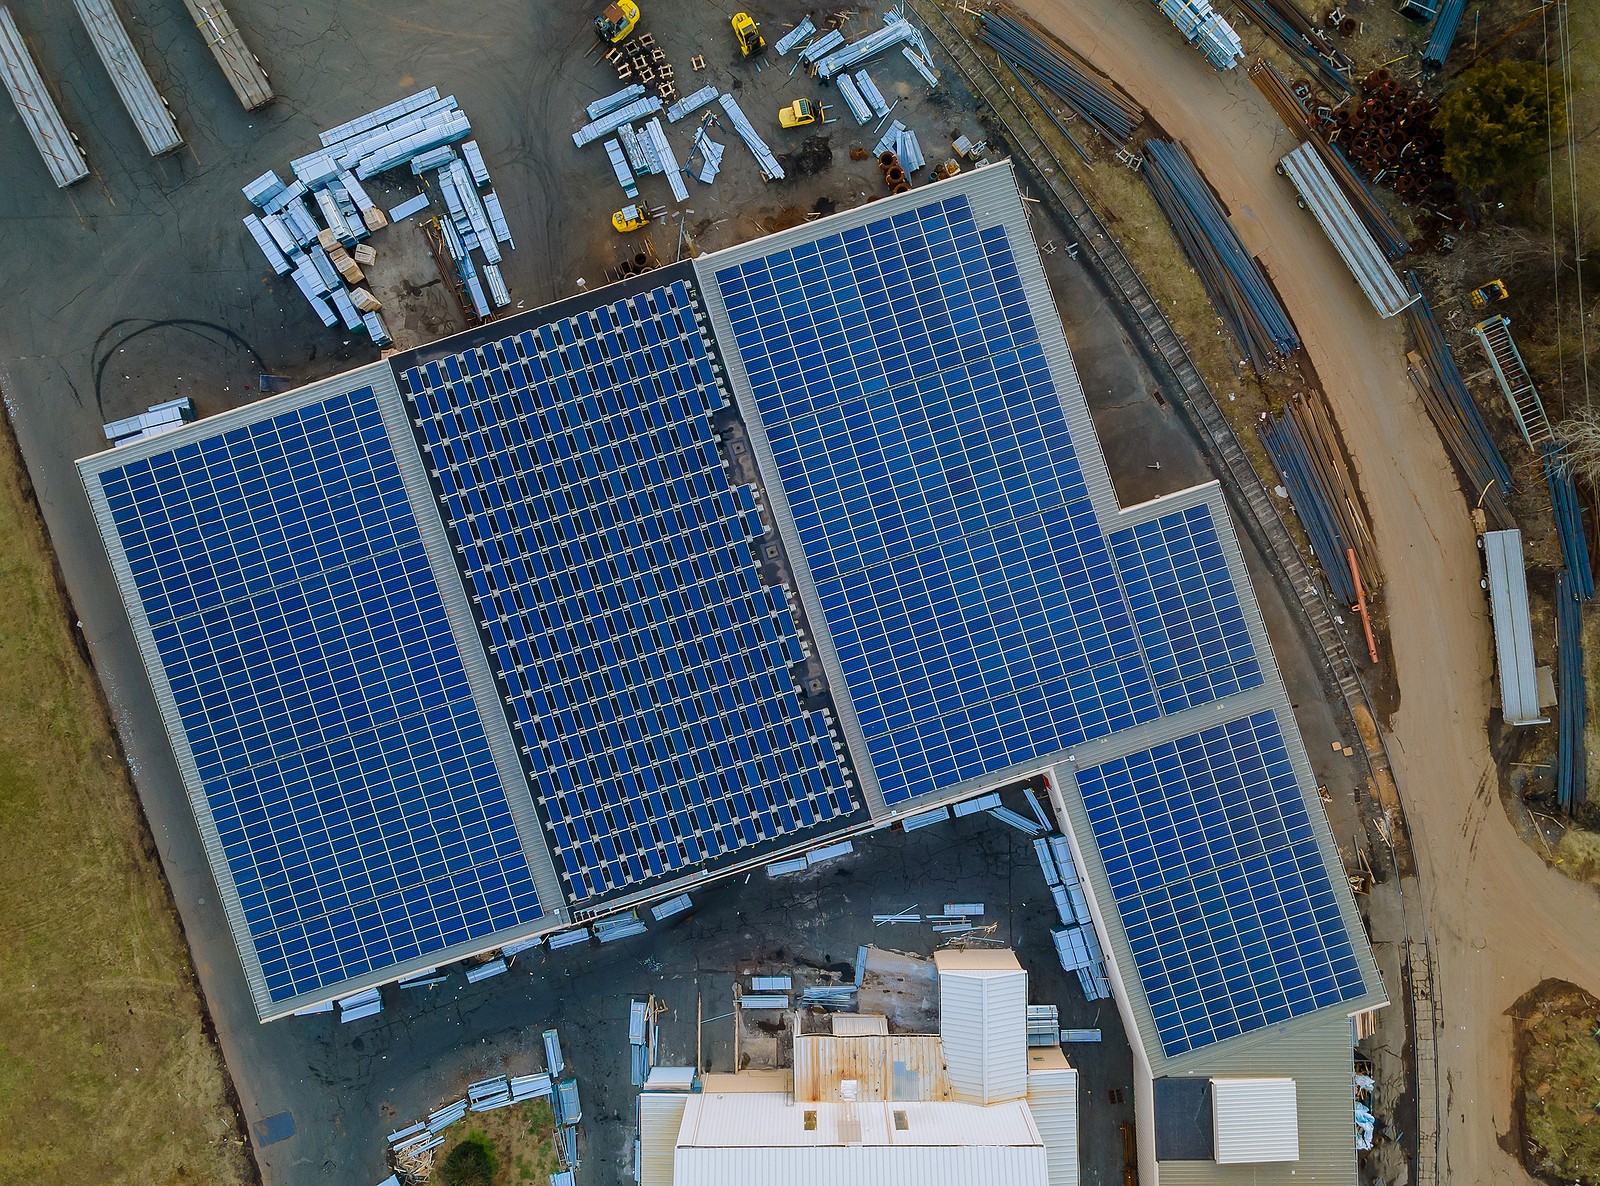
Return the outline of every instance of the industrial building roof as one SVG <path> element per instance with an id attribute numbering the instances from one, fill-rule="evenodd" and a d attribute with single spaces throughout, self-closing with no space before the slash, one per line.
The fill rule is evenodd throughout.
<path id="1" fill-rule="evenodd" d="M 739 867 L 847 828 L 880 823 L 1053 768 L 1121 987 L 1157 1069 L 1313 1011 L 1363 1007 L 1382 996 L 1218 488 L 1213 485 L 1128 510 L 1118 507 L 1010 166 L 1002 163 L 486 326 L 367 368 L 86 459 L 80 466 L 263 1018 L 280 1014 L 678 887 L 690 875 Z M 1189 786 L 1189 816 L 1157 819 L 1157 800 Z"/>

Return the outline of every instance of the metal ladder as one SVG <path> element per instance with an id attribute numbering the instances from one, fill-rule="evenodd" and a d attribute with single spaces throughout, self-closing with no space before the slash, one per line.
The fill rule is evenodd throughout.
<path id="1" fill-rule="evenodd" d="M 1472 331 L 1484 348 L 1496 378 L 1511 408 L 1513 415 L 1526 442 L 1535 451 L 1553 439 L 1551 426 L 1539 395 L 1510 332 L 1510 321 L 1502 315 L 1496 315 L 1473 326 Z"/>

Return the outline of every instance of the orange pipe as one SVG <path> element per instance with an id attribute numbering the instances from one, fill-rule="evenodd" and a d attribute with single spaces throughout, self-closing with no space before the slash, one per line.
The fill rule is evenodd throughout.
<path id="1" fill-rule="evenodd" d="M 1356 610 L 1361 617 L 1370 660 L 1375 666 L 1378 662 L 1378 654 L 1372 627 L 1367 607 L 1363 585 L 1358 567 L 1354 548 L 1347 548 L 1347 560 L 1353 579 L 1357 596 Z"/>

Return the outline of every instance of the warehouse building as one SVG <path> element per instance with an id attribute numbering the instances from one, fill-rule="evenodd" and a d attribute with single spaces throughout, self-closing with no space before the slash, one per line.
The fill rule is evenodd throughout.
<path id="1" fill-rule="evenodd" d="M 1058 1046 L 1030 1049 L 1026 1033 L 1027 975 L 1010 950 L 938 952 L 941 1021 L 939 1034 L 892 1034 L 883 1015 L 833 1014 L 831 1033 L 802 1031 L 795 1020 L 793 1070 L 708 1074 L 693 1082 L 670 1072 L 650 1079 L 640 1097 L 640 1186 L 740 1186 L 755 1181 L 771 1186 L 935 1186 L 940 1183 L 1005 1183 L 1009 1186 L 1076 1186 L 1078 1179 L 1077 1075 Z"/>
<path id="2" fill-rule="evenodd" d="M 1169 1083 L 1294 1078 L 1299 1161 L 1264 1163 L 1349 1180 L 1349 1019 L 1385 999 L 1218 487 L 1212 484 L 1124 510 L 1117 503 L 1009 164 L 998 164 L 559 303 L 81 461 L 81 470 L 263 1020 L 560 928 L 1035 776 L 1048 778 L 1141 1068 L 1141 1146 L 1171 1178 L 1222 1173 L 1199 1144 L 1224 1141 L 1239 1095 L 1212 1093 L 1212 1126 L 1179 1133 Z M 1282 1086 L 1260 1088 L 1287 1114 Z"/>

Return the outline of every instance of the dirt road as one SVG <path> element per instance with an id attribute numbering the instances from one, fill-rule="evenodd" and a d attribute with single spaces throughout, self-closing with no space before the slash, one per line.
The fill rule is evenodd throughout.
<path id="1" fill-rule="evenodd" d="M 1387 608 L 1402 699 L 1388 743 L 1418 853 L 1428 925 L 1435 945 L 1442 1010 L 1439 1049 L 1441 1089 L 1441 1180 L 1478 1183 L 1532 1182 L 1498 1141 L 1510 1129 L 1511 1057 L 1509 1005 L 1544 976 L 1559 976 L 1600 992 L 1600 899 L 1545 866 L 1518 836 L 1500 803 L 1485 731 L 1493 665 L 1475 539 L 1449 463 L 1407 380 L 1401 326 L 1379 320 L 1312 219 L 1297 208 L 1288 183 L 1274 174 L 1274 163 L 1295 144 L 1241 69 L 1220 75 L 1142 0 L 1025 0 L 1024 7 L 1133 94 L 1170 133 L 1184 142 L 1228 207 L 1247 246 L 1261 257 L 1285 301 L 1324 385 L 1359 470 L 1388 579 Z"/>

